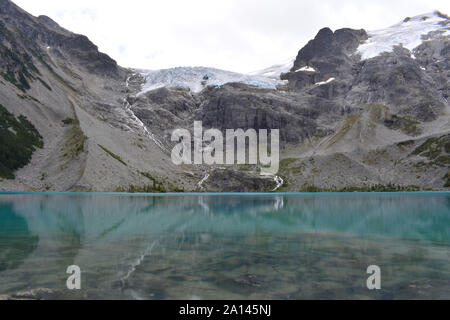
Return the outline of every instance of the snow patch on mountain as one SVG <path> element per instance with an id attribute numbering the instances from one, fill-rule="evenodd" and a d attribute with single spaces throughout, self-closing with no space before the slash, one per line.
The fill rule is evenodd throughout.
<path id="1" fill-rule="evenodd" d="M 316 86 L 320 86 L 326 84 L 327 84 L 335 80 L 335 78 L 333 77 L 331 78 L 328 79 L 328 80 L 315 83 Z"/>
<path id="2" fill-rule="evenodd" d="M 294 71 L 297 72 L 310 72 L 315 73 L 316 71 L 315 69 L 311 67 L 306 66 L 301 68 L 300 68 Z"/>
<path id="3" fill-rule="evenodd" d="M 237 82 L 268 89 L 276 89 L 277 85 L 284 84 L 284 81 L 278 80 L 264 76 L 258 75 L 247 75 L 218 69 L 205 67 L 177 67 L 175 68 L 156 70 L 141 70 L 140 73 L 144 78 L 145 82 L 141 90 L 140 94 L 163 87 L 183 87 L 188 88 L 193 92 L 199 92 L 208 86 L 215 86 L 219 87 L 227 83 Z"/>
<path id="4" fill-rule="evenodd" d="M 291 58 L 290 58 L 283 62 L 261 70 L 255 71 L 250 73 L 250 75 L 267 77 L 273 79 L 279 80 L 282 73 L 286 73 L 290 71 L 294 64 L 295 58 L 295 57 Z"/>
<path id="5" fill-rule="evenodd" d="M 442 31 L 445 35 L 449 35 L 448 18 L 436 11 L 432 13 L 416 16 L 411 18 L 407 18 L 403 21 L 388 28 L 374 31 L 368 32 L 369 38 L 365 43 L 361 44 L 357 50 L 363 60 L 375 57 L 384 52 L 391 52 L 396 45 L 401 45 L 411 51 L 420 45 L 425 39 L 422 37 L 433 31 Z"/>

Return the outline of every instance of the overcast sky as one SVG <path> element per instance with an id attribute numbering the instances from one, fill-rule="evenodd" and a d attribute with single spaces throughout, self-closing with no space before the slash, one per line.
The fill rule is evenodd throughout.
<path id="1" fill-rule="evenodd" d="M 49 16 L 65 28 L 87 36 L 104 52 L 108 54 L 124 67 L 155 69 L 183 66 L 206 66 L 241 72 L 248 72 L 261 69 L 284 61 L 292 57 L 323 27 L 327 26 L 334 30 L 342 27 L 363 28 L 367 30 L 375 30 L 395 24 L 407 17 L 438 10 L 450 14 L 450 0 L 314 0 L 310 1 L 294 0 L 141 0 L 12 0 L 17 4 L 32 14 Z"/>

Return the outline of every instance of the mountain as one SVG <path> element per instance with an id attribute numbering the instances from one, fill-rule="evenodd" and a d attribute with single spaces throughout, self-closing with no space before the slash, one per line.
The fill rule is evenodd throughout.
<path id="1" fill-rule="evenodd" d="M 202 67 L 184 67 L 153 71 L 121 68 L 113 59 L 102 53 L 87 37 L 67 31 L 46 16 L 33 17 L 8 0 L 0 0 L 0 190 L 59 191 L 301 191 L 332 190 L 449 189 L 450 130 L 449 81 L 449 18 L 438 11 L 406 19 L 391 28 L 375 31 L 323 28 L 291 61 L 248 75 Z M 178 128 L 193 129 L 193 121 L 202 121 L 205 128 L 230 129 L 279 129 L 281 148 L 280 172 L 275 176 L 261 175 L 257 166 L 234 166 L 174 165 L 171 160 L 171 132 Z"/>
<path id="2" fill-rule="evenodd" d="M 97 48 L 87 37 L 70 32 L 60 27 L 48 17 L 33 17 L 8 0 L 0 0 L 0 104 L 3 108 L 0 126 L 14 136 L 14 129 L 7 119 L 27 119 L 33 126 L 32 130 L 15 132 L 16 140 L 22 144 L 24 149 L 35 150 L 29 164 L 25 166 L 27 158 L 21 157 L 21 149 L 0 144 L 0 160 L 4 167 L 0 185 L 3 190 L 86 190 L 112 190 L 119 186 L 152 181 L 138 172 L 156 170 L 157 163 L 161 162 L 163 172 L 183 172 L 159 159 L 166 157 L 154 143 L 146 138 L 146 131 L 142 126 L 142 122 L 123 106 L 126 94 L 125 79 L 131 74 L 129 70 L 119 67 L 115 61 L 105 54 L 99 52 Z M 35 129 L 43 141 L 42 147 L 23 135 L 32 135 Z M 110 155 L 115 153 L 128 155 L 126 166 Z M 150 156 L 148 150 L 153 150 Z"/>

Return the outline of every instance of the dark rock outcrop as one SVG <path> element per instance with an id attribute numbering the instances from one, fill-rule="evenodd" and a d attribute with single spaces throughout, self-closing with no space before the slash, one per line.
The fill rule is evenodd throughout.
<path id="1" fill-rule="evenodd" d="M 253 175 L 240 171 L 241 172 L 230 170 L 214 170 L 211 174 L 208 180 L 207 186 L 213 190 L 221 189 L 224 192 L 248 192 L 267 191 L 271 191 L 277 186 L 273 179 L 260 177 Z"/>
<path id="2" fill-rule="evenodd" d="M 328 28 L 323 28 L 318 33 L 315 38 L 299 51 L 293 67 L 289 73 L 283 75 L 281 79 L 289 80 L 290 88 L 298 90 L 302 89 L 317 82 L 326 80 L 331 77 L 341 77 L 346 75 L 351 70 L 354 60 L 351 56 L 362 42 L 366 41 L 368 37 L 366 30 L 340 29 L 335 32 Z M 306 66 L 312 67 L 318 72 L 312 73 L 294 72 L 299 69 Z"/>

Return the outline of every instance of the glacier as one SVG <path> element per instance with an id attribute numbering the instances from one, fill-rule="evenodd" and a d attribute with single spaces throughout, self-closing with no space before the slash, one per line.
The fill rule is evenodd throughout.
<path id="1" fill-rule="evenodd" d="M 447 24 L 448 20 L 445 16 L 437 11 L 431 13 L 419 15 L 411 18 L 407 18 L 401 22 L 387 28 L 368 32 L 369 39 L 358 47 L 357 53 L 361 54 L 361 59 L 364 60 L 372 58 L 377 56 L 384 52 L 392 52 L 394 46 L 402 44 L 401 45 L 411 51 L 420 45 L 424 40 L 424 36 L 433 31 L 438 31 L 445 35 L 449 35 L 449 28 Z"/>
<path id="2" fill-rule="evenodd" d="M 208 86 L 220 87 L 227 83 L 236 82 L 267 89 L 275 89 L 279 86 L 287 83 L 280 79 L 280 75 L 290 71 L 293 67 L 296 57 L 292 57 L 280 63 L 264 69 L 244 74 L 207 67 L 179 67 L 156 70 L 136 70 L 145 80 L 138 96 L 149 91 L 164 87 L 182 87 L 190 89 L 194 93 L 200 92 Z M 369 39 L 357 48 L 356 54 L 360 54 L 362 60 L 373 58 L 384 52 L 392 52 L 395 45 L 400 45 L 412 51 L 424 41 L 426 35 L 433 31 L 437 31 L 439 35 L 450 35 L 448 23 L 449 19 L 444 15 L 436 11 L 408 18 L 388 28 L 368 32 Z M 312 73 L 318 71 L 308 65 L 294 71 Z M 335 79 L 329 79 L 328 81 L 316 83 L 316 85 L 323 85 Z"/>
<path id="3" fill-rule="evenodd" d="M 276 89 L 277 86 L 285 83 L 285 81 L 268 77 L 261 75 L 244 74 L 207 67 L 177 67 L 173 68 L 156 70 L 138 70 L 145 81 L 138 96 L 149 91 L 164 87 L 182 87 L 189 88 L 192 92 L 196 93 L 200 92 L 208 86 L 220 87 L 226 83 L 237 82 L 267 89 Z"/>

